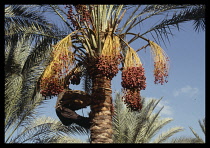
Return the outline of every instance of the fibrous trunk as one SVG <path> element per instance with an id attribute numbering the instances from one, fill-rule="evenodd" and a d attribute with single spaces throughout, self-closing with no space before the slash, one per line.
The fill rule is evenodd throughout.
<path id="1" fill-rule="evenodd" d="M 112 132 L 113 134 L 112 125 L 112 101 L 111 92 L 112 94 L 111 85 L 111 80 L 108 78 L 99 74 L 96 74 L 92 79 L 92 97 L 90 117 L 91 123 L 90 132 L 91 130 L 91 143 L 112 143 Z"/>

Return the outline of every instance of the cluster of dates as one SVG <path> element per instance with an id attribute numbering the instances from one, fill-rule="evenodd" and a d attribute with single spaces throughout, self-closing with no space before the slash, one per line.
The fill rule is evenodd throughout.
<path id="1" fill-rule="evenodd" d="M 126 89 L 126 91 L 124 97 L 124 101 L 129 108 L 131 108 L 131 110 L 136 111 L 141 110 L 142 106 L 141 102 L 140 89 Z"/>
<path id="2" fill-rule="evenodd" d="M 124 101 L 129 108 L 134 111 L 140 110 L 142 108 L 141 101 L 140 90 L 144 90 L 146 87 L 146 78 L 144 72 L 144 68 L 141 66 L 137 67 L 129 67 L 122 71 L 122 80 L 121 84 L 125 91 L 124 96 Z"/>
<path id="3" fill-rule="evenodd" d="M 105 55 L 102 55 L 98 57 L 96 61 L 95 59 L 94 66 L 91 68 L 95 68 L 94 69 L 90 71 L 90 75 L 95 76 L 93 75 L 101 74 L 103 76 L 108 77 L 106 78 L 111 79 L 118 73 L 119 69 L 118 66 L 120 63 L 121 55 L 117 55 L 113 57 Z"/>
<path id="4" fill-rule="evenodd" d="M 73 26 L 74 27 L 78 26 L 78 24 L 74 17 L 75 17 L 75 14 L 73 13 L 73 9 L 72 5 L 66 5 L 68 6 L 65 6 L 69 8 L 67 16 L 68 20 L 69 18 Z"/>
<path id="5" fill-rule="evenodd" d="M 64 89 L 64 87 L 60 85 L 60 84 L 59 80 L 52 77 L 47 77 L 49 78 L 42 78 L 42 83 L 40 85 L 41 88 L 45 88 L 43 89 L 42 89 L 40 93 L 43 94 L 41 95 L 45 97 L 50 96 L 55 96 L 62 92 Z M 43 86 L 44 85 L 46 86 Z"/>
<path id="6" fill-rule="evenodd" d="M 90 14 L 88 9 L 86 5 L 76 4 L 78 5 L 67 5 L 66 8 L 70 9 L 68 11 L 68 12 L 67 16 L 69 20 L 73 23 L 72 24 L 75 28 L 78 27 L 78 24 L 75 18 L 77 18 L 80 22 L 81 23 L 85 21 L 88 23 L 90 23 Z M 76 15 L 73 11 L 73 6 L 74 6 L 75 10 L 77 12 Z"/>
<path id="7" fill-rule="evenodd" d="M 51 67 L 48 71 L 48 76 L 41 78 L 40 86 L 41 90 L 40 92 L 44 97 L 51 96 L 55 96 L 57 95 L 64 90 L 64 84 L 62 80 L 61 82 L 62 77 L 67 74 L 69 70 L 68 69 L 68 64 L 69 63 L 65 62 L 69 60 L 68 56 L 62 53 L 61 52 L 58 56 L 58 57 L 57 61 L 54 61 Z M 52 53 L 55 54 L 57 53 Z"/>
<path id="8" fill-rule="evenodd" d="M 146 78 L 144 73 L 144 69 L 141 65 L 140 67 L 129 67 L 126 69 L 122 71 L 122 80 L 121 84 L 123 88 L 131 89 L 135 88 L 139 88 L 140 90 L 144 90 L 146 87 Z"/>
<path id="9" fill-rule="evenodd" d="M 161 83 L 159 84 L 163 85 L 165 81 L 166 83 L 169 82 L 165 79 L 168 77 L 168 73 L 165 62 L 164 64 L 163 64 L 159 62 L 154 62 L 154 67 L 158 67 L 159 68 L 155 68 L 154 73 L 155 80 L 154 83 L 156 84 Z M 162 66 L 157 66 L 157 65 L 161 65 Z"/>

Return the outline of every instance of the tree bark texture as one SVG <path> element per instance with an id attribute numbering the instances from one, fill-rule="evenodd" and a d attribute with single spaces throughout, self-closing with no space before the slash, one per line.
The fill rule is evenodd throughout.
<path id="1" fill-rule="evenodd" d="M 91 108 L 90 117 L 91 125 L 90 129 L 91 133 L 91 143 L 111 143 L 113 142 L 112 137 L 113 130 L 112 127 L 112 95 L 111 84 L 111 80 L 104 76 L 101 76 L 99 73 L 92 78 L 92 87 Z"/>

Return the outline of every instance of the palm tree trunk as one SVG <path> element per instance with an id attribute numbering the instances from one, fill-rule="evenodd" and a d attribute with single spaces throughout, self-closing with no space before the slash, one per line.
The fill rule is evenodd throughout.
<path id="1" fill-rule="evenodd" d="M 104 76 L 101 76 L 99 73 L 92 78 L 92 94 L 91 111 L 90 115 L 91 125 L 90 129 L 91 133 L 91 143 L 111 143 L 113 142 L 112 137 L 113 130 L 112 129 L 112 98 L 111 93 L 112 95 L 111 84 L 111 80 Z"/>

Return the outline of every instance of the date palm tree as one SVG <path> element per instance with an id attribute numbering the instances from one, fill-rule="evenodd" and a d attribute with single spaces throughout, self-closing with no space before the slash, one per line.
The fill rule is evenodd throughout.
<path id="1" fill-rule="evenodd" d="M 139 110 L 143 107 L 140 103 L 140 90 L 145 89 L 145 82 L 144 69 L 137 52 L 150 45 L 152 54 L 154 58 L 154 69 L 155 83 L 165 83 L 168 75 L 169 61 L 167 55 L 161 47 L 153 41 L 145 37 L 148 33 L 156 34 L 153 37 L 154 40 L 159 39 L 163 41 L 163 36 L 168 37 L 171 33 L 171 26 L 178 27 L 178 23 L 186 21 L 184 18 L 180 21 L 170 22 L 174 18 L 170 19 L 167 14 L 161 23 L 141 31 L 141 33 L 137 33 L 132 30 L 150 18 L 154 18 L 160 14 L 165 14 L 173 10 L 178 10 L 189 7 L 191 5 L 157 5 L 135 6 L 130 9 L 121 5 L 80 5 L 68 6 L 69 11 L 67 15 L 72 25 L 60 14 L 66 14 L 59 6 L 49 5 L 50 9 L 54 11 L 70 29 L 66 31 L 73 31 L 62 40 L 63 34 L 55 36 L 52 32 L 58 30 L 55 26 L 40 20 L 34 12 L 35 10 L 24 13 L 22 10 L 27 8 L 19 8 L 20 6 L 13 7 L 20 11 L 16 15 L 9 6 L 5 9 L 7 13 L 5 27 L 7 31 L 5 37 L 7 46 L 5 56 L 8 70 L 6 75 L 9 76 L 9 71 L 15 70 L 15 74 L 19 73 L 18 70 L 23 74 L 30 74 L 25 69 L 30 67 L 33 62 L 44 64 L 49 64 L 42 61 L 44 59 L 48 59 L 48 56 L 51 56 L 51 62 L 45 70 L 43 74 L 37 69 L 45 67 L 35 66 L 33 70 L 40 73 L 36 75 L 36 79 L 31 79 L 33 83 L 24 83 L 28 86 L 20 92 L 23 94 L 29 94 L 26 98 L 30 98 L 34 96 L 34 92 L 39 91 L 44 97 L 57 95 L 66 90 L 61 98 L 68 94 L 71 90 L 67 90 L 69 83 L 69 79 L 72 84 L 78 84 L 81 77 L 87 78 L 85 81 L 87 91 L 91 97 L 91 101 L 77 100 L 71 101 L 71 107 L 68 105 L 67 109 L 72 109 L 72 106 L 78 105 L 77 109 L 90 105 L 91 107 L 90 119 L 91 123 L 91 143 L 108 143 L 112 142 L 112 114 L 111 81 L 118 71 L 122 69 L 122 86 L 125 92 L 125 103 L 133 110 Z M 33 37 L 42 37 L 42 40 L 38 42 L 36 47 L 38 50 L 31 50 L 31 48 L 22 51 L 28 51 L 29 57 L 23 67 L 11 70 L 11 68 L 20 66 L 15 62 L 11 62 L 15 52 L 12 46 L 17 45 L 8 42 L 14 40 L 20 42 L 19 37 L 24 37 L 29 40 L 29 44 L 36 42 Z M 135 50 L 131 47 L 131 43 L 138 39 L 142 39 L 145 45 L 140 45 L 140 48 Z M 6 79 L 6 87 L 8 91 L 6 95 L 9 99 L 9 95 L 13 90 L 12 79 Z M 51 48 L 46 42 L 50 40 L 52 44 L 52 39 L 61 40 Z M 15 84 L 21 84 L 22 77 L 14 77 Z M 22 19 L 17 15 L 28 16 L 31 18 Z M 62 107 L 66 104 L 61 104 L 58 108 L 62 113 Z M 11 20 L 16 20 L 16 28 L 11 22 Z M 26 99 L 21 99 L 21 103 L 27 102 Z M 78 95 L 79 92 L 71 93 L 73 95 Z M 22 113 L 19 111 L 13 111 L 12 113 Z M 30 27 L 22 24 L 32 24 Z M 121 62 L 122 68 L 118 68 Z M 53 51 L 51 54 L 46 51 Z M 39 75 L 41 76 L 38 82 Z"/>
<path id="2" fill-rule="evenodd" d="M 65 12 L 57 6 L 51 4 L 50 7 L 69 27 L 72 32 L 54 46 L 51 62 L 45 70 L 40 81 L 40 90 L 44 97 L 57 95 L 64 91 L 61 101 L 66 96 L 72 96 L 66 94 L 75 94 L 66 89 L 69 87 L 69 83 L 75 84 L 84 74 L 88 80 L 85 82 L 91 82 L 90 89 L 88 89 L 91 100 L 84 104 L 84 101 L 80 99 L 68 102 L 65 108 L 65 103 L 61 104 L 57 108 L 61 114 L 72 108 L 72 106 L 81 105 L 77 102 L 83 103 L 82 107 L 89 105 L 91 109 L 90 116 L 91 143 L 109 143 L 113 142 L 112 137 L 113 130 L 112 129 L 112 102 L 111 79 L 121 70 L 122 72 L 122 84 L 125 94 L 124 101 L 128 107 L 135 111 L 142 109 L 140 90 L 144 90 L 146 86 L 143 66 L 137 52 L 149 46 L 151 47 L 151 51 L 154 61 L 154 82 L 164 84 L 167 80 L 169 65 L 169 58 L 162 48 L 157 43 L 156 38 L 164 42 L 163 35 L 167 38 L 171 34 L 171 27 L 179 28 L 179 23 L 186 21 L 186 19 L 181 19 L 178 21 L 172 21 L 178 14 L 170 11 L 174 10 L 178 11 L 182 9 L 190 7 L 192 5 L 148 5 L 144 6 L 140 5 L 135 6 L 130 9 L 126 8 L 121 5 L 67 5 L 68 11 L 67 16 L 71 24 L 62 16 Z M 165 14 L 162 22 L 147 29 L 137 33 L 132 29 L 137 27 L 149 19 L 156 17 L 161 14 Z M 143 40 L 143 44 L 138 49 L 134 50 L 130 44 L 138 39 Z M 145 37 L 149 33 L 151 33 L 155 42 Z M 167 14 L 169 12 L 173 14 L 171 19 Z M 121 68 L 118 67 L 121 63 Z"/>

